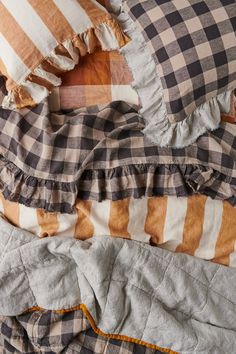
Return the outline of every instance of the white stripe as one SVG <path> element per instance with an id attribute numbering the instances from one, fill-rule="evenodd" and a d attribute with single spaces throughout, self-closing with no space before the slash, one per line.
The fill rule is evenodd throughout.
<path id="1" fill-rule="evenodd" d="M 91 212 L 90 215 L 90 219 L 94 227 L 94 234 L 95 236 L 100 235 L 110 235 L 110 230 L 108 225 L 110 216 L 110 205 L 111 201 L 107 200 L 100 203 L 96 202 L 92 202 Z"/>
<path id="2" fill-rule="evenodd" d="M 36 209 L 27 207 L 19 204 L 19 227 L 33 233 L 34 235 L 39 236 L 40 236 L 41 232 L 41 228 L 38 223 L 37 213 Z"/>
<path id="3" fill-rule="evenodd" d="M 3 36 L 0 32 L 0 47 L 1 59 L 7 69 L 7 74 L 8 72 L 9 77 L 17 83 L 21 83 L 21 81 L 25 79 L 25 77 L 29 75 L 31 71 L 30 70 L 21 60 L 20 58 L 15 52 L 8 42 Z"/>
<path id="4" fill-rule="evenodd" d="M 101 23 L 97 25 L 95 31 L 96 36 L 101 44 L 102 50 L 114 50 L 119 49 L 119 46 L 118 39 L 116 36 L 115 32 L 113 32 L 112 28 L 106 23 Z M 83 40 L 86 44 L 89 49 L 89 35 L 88 37 L 86 33 L 83 36 Z"/>
<path id="5" fill-rule="evenodd" d="M 223 205 L 222 201 L 212 200 L 211 198 L 207 198 L 205 205 L 204 221 L 203 226 L 203 231 L 202 236 L 200 240 L 199 246 L 195 252 L 195 256 L 203 259 L 210 260 L 215 257 L 215 249 L 217 241 L 218 236 L 221 228 L 222 223 L 223 209 Z"/>
<path id="6" fill-rule="evenodd" d="M 121 101 L 125 101 L 131 104 L 139 105 L 139 97 L 136 91 L 129 85 L 111 85 L 112 99 L 112 101 L 121 100 Z"/>
<path id="7" fill-rule="evenodd" d="M 73 29 L 75 33 L 79 34 L 84 32 L 85 31 L 89 28 L 93 27 L 93 24 L 88 16 L 86 12 L 79 4 L 76 0 L 68 0 L 64 1 L 60 0 L 53 0 L 64 16 L 70 24 Z"/>
<path id="8" fill-rule="evenodd" d="M 234 251 L 235 252 L 231 253 L 230 258 L 230 262 L 229 266 L 232 267 L 236 267 L 236 243 L 235 241 Z"/>
<path id="9" fill-rule="evenodd" d="M 25 0 L 20 0 L 20 6 L 16 6 L 16 0 L 2 0 L 2 2 L 15 19 L 20 26 L 38 49 L 42 54 L 43 56 L 47 56 L 57 45 L 57 41 L 44 23 L 40 17 L 29 3 Z"/>
<path id="10" fill-rule="evenodd" d="M 0 213 L 4 214 L 4 210 L 2 201 L 0 198 Z"/>
<path id="11" fill-rule="evenodd" d="M 129 218 L 128 231 L 132 239 L 143 242 L 149 243 L 150 237 L 150 235 L 146 234 L 144 228 L 145 228 L 145 224 L 147 213 L 147 200 L 146 198 L 140 199 L 132 199 L 131 197 L 129 207 Z"/>
<path id="12" fill-rule="evenodd" d="M 70 214 L 72 215 L 66 214 L 62 214 L 58 213 L 57 215 L 58 223 L 59 221 L 59 226 L 57 234 L 57 236 L 70 237 L 74 237 L 75 233 L 75 227 L 78 217 L 78 215 L 76 214 Z"/>
<path id="13" fill-rule="evenodd" d="M 168 197 L 167 205 L 166 220 L 164 230 L 164 240 L 163 240 L 166 244 L 163 245 L 164 248 L 172 251 L 176 251 L 177 246 L 183 242 L 183 234 L 188 203 L 188 199 L 186 198 Z"/>
<path id="14" fill-rule="evenodd" d="M 107 8 L 105 8 L 96 0 L 90 0 L 94 5 L 102 10 L 107 13 L 109 12 L 105 9 Z"/>

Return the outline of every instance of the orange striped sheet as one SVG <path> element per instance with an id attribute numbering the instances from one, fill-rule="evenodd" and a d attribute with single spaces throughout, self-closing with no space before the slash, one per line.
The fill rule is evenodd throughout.
<path id="1" fill-rule="evenodd" d="M 122 237 L 149 243 L 156 246 L 158 245 L 172 251 L 184 253 L 236 268 L 236 209 L 227 202 L 217 201 L 198 194 L 188 198 L 165 197 L 161 198 L 126 199 L 116 202 L 108 201 L 100 202 L 78 200 L 76 206 L 77 213 L 73 215 L 54 213 L 46 213 L 41 210 L 33 209 L 7 201 L 1 195 L 0 202 L 0 210 L 14 225 L 27 230 L 40 237 L 65 236 L 85 240 L 95 235 L 100 236 L 109 235 L 115 237 Z"/>

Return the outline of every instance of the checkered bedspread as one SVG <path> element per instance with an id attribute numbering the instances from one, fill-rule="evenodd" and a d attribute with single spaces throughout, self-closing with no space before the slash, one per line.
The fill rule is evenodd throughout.
<path id="1" fill-rule="evenodd" d="M 26 354 L 56 354 L 60 353 L 69 354 L 161 354 L 161 352 L 153 349 L 149 349 L 140 345 L 123 341 L 105 338 L 95 333 L 92 329 L 88 321 L 80 310 L 77 310 L 65 313 L 57 313 L 50 311 L 38 310 L 32 312 L 26 313 L 16 317 L 0 317 L 0 350 L 1 354 L 9 354 L 13 353 Z"/>

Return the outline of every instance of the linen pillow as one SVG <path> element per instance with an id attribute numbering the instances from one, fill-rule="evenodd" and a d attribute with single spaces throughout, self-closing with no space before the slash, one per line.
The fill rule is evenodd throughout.
<path id="1" fill-rule="evenodd" d="M 236 85 L 236 0 L 123 0 L 110 0 L 114 10 L 123 5 L 122 10 L 118 18 L 127 32 L 132 37 L 133 41 L 121 50 L 125 56 L 133 72 L 135 80 L 134 85 L 139 93 L 143 107 L 141 111 L 146 121 L 146 127 L 144 131 L 158 145 L 165 146 L 182 147 L 190 144 L 208 129 L 212 130 L 218 128 L 221 112 L 230 112 L 230 97 Z"/>
<path id="2" fill-rule="evenodd" d="M 79 57 L 92 52 L 98 47 L 107 50 L 117 49 L 125 44 L 129 39 L 124 35 L 115 19 L 108 13 L 106 9 L 95 0 L 19 0 L 0 0 L 0 71 L 7 79 L 7 87 L 8 93 L 3 102 L 4 108 L 21 108 L 27 106 L 34 106 L 47 96 L 53 87 L 60 85 L 61 81 L 58 75 L 63 72 L 71 70 L 79 62 Z"/>

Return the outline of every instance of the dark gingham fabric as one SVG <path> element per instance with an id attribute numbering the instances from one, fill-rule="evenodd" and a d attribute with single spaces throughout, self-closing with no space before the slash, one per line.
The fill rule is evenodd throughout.
<path id="1" fill-rule="evenodd" d="M 108 339 L 96 334 L 90 327 L 89 323 L 81 311 L 75 311 L 63 314 L 55 313 L 51 311 L 35 311 L 30 313 L 25 314 L 15 317 L 0 317 L 0 350 L 1 354 L 8 354 L 12 353 L 17 354 L 57 354 L 61 353 L 66 354 L 161 354 L 161 352 L 153 349 L 149 349 L 143 346 L 123 341 Z"/>
<path id="2" fill-rule="evenodd" d="M 171 123 L 181 121 L 191 114 L 196 108 L 210 99 L 227 90 L 233 90 L 236 86 L 236 4 L 234 0 L 124 0 L 124 8 L 138 26 L 144 36 L 157 67 L 157 72 L 161 79 L 168 116 Z"/>
<path id="3" fill-rule="evenodd" d="M 235 166 L 236 156 L 236 125 L 223 123 L 219 129 L 203 136 L 192 146 L 182 149 L 159 148 L 142 135 L 144 124 L 135 107 L 123 102 L 117 101 L 104 106 L 97 106 L 56 114 L 49 114 L 47 103 L 43 102 L 31 110 L 23 110 L 19 112 L 7 110 L 0 108 L 0 188 L 6 199 L 24 204 L 36 208 L 42 208 L 48 211 L 56 211 L 66 213 L 72 213 L 77 199 L 102 201 L 106 199 L 115 200 L 131 197 L 136 198 L 168 195 L 179 196 L 186 196 L 197 192 L 205 194 L 214 198 L 229 200 L 232 204 L 236 204 L 236 170 Z"/>

